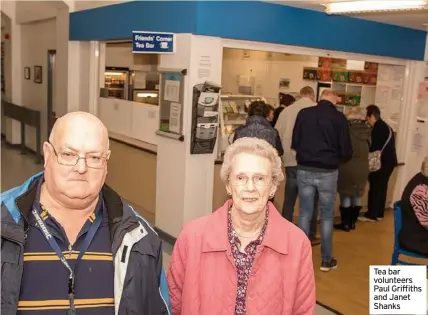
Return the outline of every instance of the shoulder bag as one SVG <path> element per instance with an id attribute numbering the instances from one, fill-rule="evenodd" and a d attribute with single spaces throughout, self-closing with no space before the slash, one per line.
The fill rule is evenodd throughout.
<path id="1" fill-rule="evenodd" d="M 378 171 L 381 167 L 381 156 L 383 151 L 390 141 L 392 137 L 392 132 L 391 127 L 388 126 L 389 130 L 389 136 L 386 142 L 382 148 L 381 150 L 373 151 L 375 152 L 370 152 L 368 157 L 369 161 L 369 170 L 370 172 L 374 172 Z"/>

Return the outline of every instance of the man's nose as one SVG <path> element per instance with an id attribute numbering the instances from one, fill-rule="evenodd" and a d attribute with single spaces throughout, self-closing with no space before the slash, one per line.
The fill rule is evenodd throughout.
<path id="1" fill-rule="evenodd" d="M 79 158 L 79 159 L 75 167 L 76 171 L 82 174 L 83 172 L 84 174 L 87 170 L 86 159 L 84 158 Z"/>

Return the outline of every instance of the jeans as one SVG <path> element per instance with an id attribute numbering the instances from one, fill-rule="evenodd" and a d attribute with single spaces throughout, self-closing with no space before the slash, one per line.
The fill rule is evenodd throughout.
<path id="1" fill-rule="evenodd" d="M 357 193 L 356 191 L 354 195 L 351 195 L 339 194 L 340 198 L 340 206 L 344 208 L 348 208 L 354 206 L 354 207 L 362 205 L 361 204 L 361 200 L 359 196 L 358 197 L 358 192 Z"/>
<path id="2" fill-rule="evenodd" d="M 297 183 L 299 191 L 300 210 L 299 223 L 299 227 L 304 231 L 306 235 L 309 235 L 310 223 L 313 214 L 314 204 L 314 198 L 317 191 L 319 195 L 321 225 L 321 253 L 323 262 L 329 262 L 332 257 L 333 218 L 334 214 L 334 206 L 336 194 L 338 174 L 337 170 L 330 172 L 317 172 L 302 170 L 298 170 L 297 175 Z"/>
<path id="3" fill-rule="evenodd" d="M 297 166 L 292 167 L 285 167 L 286 180 L 284 198 L 283 206 L 282 211 L 282 216 L 289 221 L 293 222 L 294 209 L 296 201 L 298 196 L 297 175 Z M 318 212 L 318 191 L 315 196 L 314 209 L 310 225 L 310 232 L 309 236 L 310 240 L 314 240 L 316 237 L 317 222 Z"/>

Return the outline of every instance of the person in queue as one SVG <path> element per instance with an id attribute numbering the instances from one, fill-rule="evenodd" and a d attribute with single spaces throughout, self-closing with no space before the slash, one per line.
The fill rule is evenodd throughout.
<path id="1" fill-rule="evenodd" d="M 339 171 L 337 188 L 340 198 L 340 204 L 341 224 L 334 224 L 334 228 L 348 232 L 352 229 L 355 229 L 355 225 L 361 209 L 361 198 L 364 194 L 369 172 L 369 164 L 368 159 L 371 133 L 371 129 L 365 120 L 365 112 L 359 107 L 355 107 L 350 109 L 346 115 L 349 125 L 353 154 L 352 159 L 345 161 L 339 165 Z"/>
<path id="2" fill-rule="evenodd" d="M 21 185 L 1 194 L 1 270 L 2 288 L 1 311 L 2 315 L 60 314 L 81 314 L 169 314 L 169 300 L 165 274 L 162 267 L 162 256 L 161 241 L 147 222 L 122 200 L 120 196 L 105 184 L 107 165 L 110 156 L 108 132 L 100 120 L 91 114 L 82 112 L 72 112 L 58 119 L 54 125 L 48 141 L 43 143 L 44 171 L 32 177 Z"/>
<path id="3" fill-rule="evenodd" d="M 315 97 L 315 93 L 312 87 L 306 86 L 300 90 L 299 99 L 290 106 L 287 106 L 281 113 L 276 124 L 276 128 L 280 136 L 284 152 L 282 158 L 285 169 L 285 181 L 284 200 L 282 210 L 282 216 L 291 222 L 293 222 L 295 204 L 298 197 L 297 174 L 297 169 L 296 152 L 291 148 L 293 131 L 296 119 L 299 112 L 303 109 L 316 105 Z M 314 209 L 310 225 L 309 237 L 313 245 L 320 243 L 316 236 L 318 213 L 318 194 L 316 191 L 314 203 Z"/>
<path id="4" fill-rule="evenodd" d="M 266 315 L 279 314 L 308 315 L 313 314 L 315 305 L 315 283 L 310 242 L 300 229 L 283 218 L 268 199 L 273 196 L 283 176 L 280 159 L 275 149 L 265 141 L 257 138 L 240 138 L 227 148 L 220 175 L 231 198 L 221 207 L 211 214 L 188 223 L 181 232 L 174 247 L 167 276 L 173 315 L 198 314 L 234 314 L 238 315 L 251 314 Z"/>
<path id="5" fill-rule="evenodd" d="M 273 121 L 274 117 L 275 109 L 272 105 L 268 104 L 266 104 L 266 113 L 265 115 L 267 119 L 271 124 L 274 128 L 274 123 Z"/>
<path id="6" fill-rule="evenodd" d="M 412 178 L 405 187 L 401 200 L 402 224 L 402 228 L 399 235 L 400 247 L 411 252 L 419 254 L 428 257 L 428 155 L 422 163 L 421 171 Z"/>
<path id="7" fill-rule="evenodd" d="M 248 112 L 248 116 L 247 120 L 245 124 L 237 128 L 234 133 L 233 142 L 240 138 L 247 137 L 255 137 L 266 141 L 277 149 L 279 156 L 283 155 L 283 150 L 280 137 L 279 136 L 278 131 L 274 128 L 266 117 L 268 112 L 268 105 L 263 101 L 255 101 L 250 104 Z"/>
<path id="8" fill-rule="evenodd" d="M 289 106 L 293 104 L 296 100 L 297 99 L 293 96 L 289 94 L 281 93 L 280 91 L 279 96 L 279 105 L 274 111 L 274 116 L 272 122 L 274 127 L 275 127 L 278 119 L 282 111 Z"/>
<path id="9" fill-rule="evenodd" d="M 385 210 L 389 179 L 398 163 L 397 158 L 395 142 L 395 137 L 391 127 L 381 118 L 381 113 L 379 107 L 375 105 L 369 105 L 366 110 L 366 118 L 368 122 L 372 127 L 370 152 L 381 151 L 381 166 L 379 170 L 369 174 L 369 182 L 368 203 L 367 212 L 364 214 L 358 217 L 358 220 L 368 222 L 374 222 L 383 220 Z"/>
<path id="10" fill-rule="evenodd" d="M 337 190 L 338 170 L 340 162 L 351 158 L 353 154 L 349 130 L 348 122 L 344 115 L 337 110 L 335 106 L 339 99 L 336 93 L 330 89 L 325 89 L 321 95 L 318 105 L 302 109 L 297 116 L 293 131 L 291 148 L 295 150 L 298 164 L 297 179 L 300 205 L 299 226 L 308 236 L 310 229 L 310 221 L 312 217 L 314 208 L 314 198 L 317 191 L 319 196 L 321 227 L 321 253 L 322 259 L 320 271 L 329 271 L 337 267 L 337 260 L 332 256 L 334 207 Z"/>

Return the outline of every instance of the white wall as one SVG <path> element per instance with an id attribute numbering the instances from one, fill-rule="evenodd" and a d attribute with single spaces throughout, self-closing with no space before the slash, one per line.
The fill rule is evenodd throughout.
<path id="1" fill-rule="evenodd" d="M 230 49 L 224 48 L 223 53 L 222 79 L 223 93 L 227 93 L 238 94 L 238 76 L 242 75 L 255 77 L 255 85 L 254 94 L 265 97 L 270 104 L 277 104 L 278 100 L 278 93 L 282 92 L 286 93 L 297 92 L 303 87 L 307 85 L 311 86 L 316 89 L 316 81 L 303 80 L 303 67 L 318 67 L 318 57 L 298 55 L 291 55 L 280 53 L 273 53 L 269 54 L 263 51 L 249 51 L 249 58 L 244 58 L 244 51 L 239 49 Z M 289 89 L 279 89 L 279 79 L 290 79 L 290 85 Z"/>
<path id="2" fill-rule="evenodd" d="M 22 25 L 21 34 L 21 55 L 23 67 L 30 67 L 31 71 L 31 80 L 22 80 L 22 104 L 26 107 L 41 111 L 41 127 L 42 141 L 47 140 L 47 54 L 48 50 L 56 49 L 56 19 L 55 18 Z M 35 129 L 26 126 L 26 145 L 31 149 L 36 150 L 36 134 Z M 34 66 L 42 66 L 42 83 L 40 84 L 34 82 Z M 20 69 L 22 77 L 24 74 L 24 69 Z"/>
<path id="3" fill-rule="evenodd" d="M 105 63 L 106 67 L 126 67 L 132 70 L 153 71 L 157 71 L 157 67 L 159 62 L 159 58 L 158 54 L 132 54 L 132 43 L 108 43 L 106 46 L 106 58 Z"/>
<path id="4" fill-rule="evenodd" d="M 91 9 L 105 6 L 112 5 L 120 3 L 132 1 L 133 0 L 126 0 L 106 1 L 84 1 L 79 0 L 75 1 L 65 1 L 69 4 L 72 4 L 73 8 L 73 11 L 78 11 Z"/>

